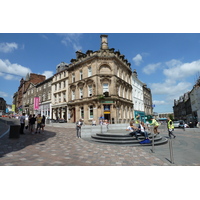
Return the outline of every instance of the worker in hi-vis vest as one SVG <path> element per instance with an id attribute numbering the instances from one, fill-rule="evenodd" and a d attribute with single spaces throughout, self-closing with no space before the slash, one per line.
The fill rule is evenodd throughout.
<path id="1" fill-rule="evenodd" d="M 175 137 L 173 138 L 177 137 L 173 134 L 174 129 L 174 125 L 172 120 L 168 117 L 167 127 L 168 127 L 169 138 L 171 138 L 171 134 L 172 135 Z"/>

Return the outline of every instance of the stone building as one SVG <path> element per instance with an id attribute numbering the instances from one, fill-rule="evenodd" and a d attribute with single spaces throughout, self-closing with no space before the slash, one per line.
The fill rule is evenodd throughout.
<path id="1" fill-rule="evenodd" d="M 63 119 L 66 121 L 68 121 L 68 108 L 67 104 L 68 100 L 68 64 L 63 62 L 56 66 L 56 73 L 53 78 L 52 81 L 52 113 L 51 118 L 54 119 L 58 119 L 56 118 Z"/>
<path id="2" fill-rule="evenodd" d="M 112 123 L 125 123 L 129 122 L 133 115 L 132 87 L 131 82 L 132 76 L 132 72 L 128 60 L 124 58 L 125 56 L 121 54 L 113 48 L 108 48 L 108 39 L 107 35 L 101 35 L 101 45 L 100 50 L 96 51 L 88 50 L 85 54 L 78 50 L 76 53 L 76 59 L 72 59 L 67 69 L 69 74 L 68 82 L 69 88 L 68 94 L 68 98 L 69 122 L 76 122 L 78 119 L 83 118 L 86 124 L 91 124 L 93 118 L 98 122 L 98 120 L 101 115 Z"/>
<path id="3" fill-rule="evenodd" d="M 19 85 L 18 90 L 15 96 L 16 101 L 17 99 L 16 103 L 15 108 L 16 106 L 16 112 L 21 114 L 23 110 L 23 96 L 25 92 L 29 86 L 30 82 L 31 83 L 35 85 L 38 83 L 42 82 L 47 78 L 43 75 L 35 74 L 33 73 L 29 73 L 31 74 L 27 74 L 25 81 L 23 78 L 20 80 L 20 87 Z"/>
<path id="4" fill-rule="evenodd" d="M 146 116 L 151 116 L 153 113 L 153 107 L 152 98 L 151 89 L 146 86 L 148 85 L 144 84 L 143 87 L 144 104 L 144 111 Z"/>
<path id="5" fill-rule="evenodd" d="M 0 97 L 0 110 L 1 114 L 4 114 L 6 111 L 6 100 L 5 102 L 4 98 Z"/>
<path id="6" fill-rule="evenodd" d="M 45 115 L 46 117 L 51 118 L 51 86 L 53 77 L 51 77 L 38 84 L 29 83 L 29 85 L 24 93 L 23 98 L 23 111 L 27 114 L 34 114 L 36 115 L 40 113 L 41 115 Z M 38 99 L 38 107 L 35 107 L 35 102 L 37 97 Z"/>

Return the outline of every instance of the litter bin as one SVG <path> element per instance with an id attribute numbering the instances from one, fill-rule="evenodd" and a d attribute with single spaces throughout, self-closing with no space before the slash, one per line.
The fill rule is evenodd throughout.
<path id="1" fill-rule="evenodd" d="M 50 119 L 47 119 L 46 122 L 46 124 L 50 124 Z"/>
<path id="2" fill-rule="evenodd" d="M 20 125 L 10 125 L 10 129 L 9 138 L 19 138 L 20 136 Z"/>

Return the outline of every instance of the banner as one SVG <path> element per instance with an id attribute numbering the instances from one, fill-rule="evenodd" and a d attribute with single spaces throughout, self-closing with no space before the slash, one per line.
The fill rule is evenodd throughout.
<path id="1" fill-rule="evenodd" d="M 34 110 L 39 110 L 39 97 L 34 97 Z"/>
<path id="2" fill-rule="evenodd" d="M 13 103 L 12 107 L 12 111 L 15 112 L 15 105 Z"/>

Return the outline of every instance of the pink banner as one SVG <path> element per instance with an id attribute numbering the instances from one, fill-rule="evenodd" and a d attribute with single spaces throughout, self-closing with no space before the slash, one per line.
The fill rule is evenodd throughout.
<path id="1" fill-rule="evenodd" d="M 39 108 L 39 97 L 34 97 L 34 110 L 38 110 Z"/>

